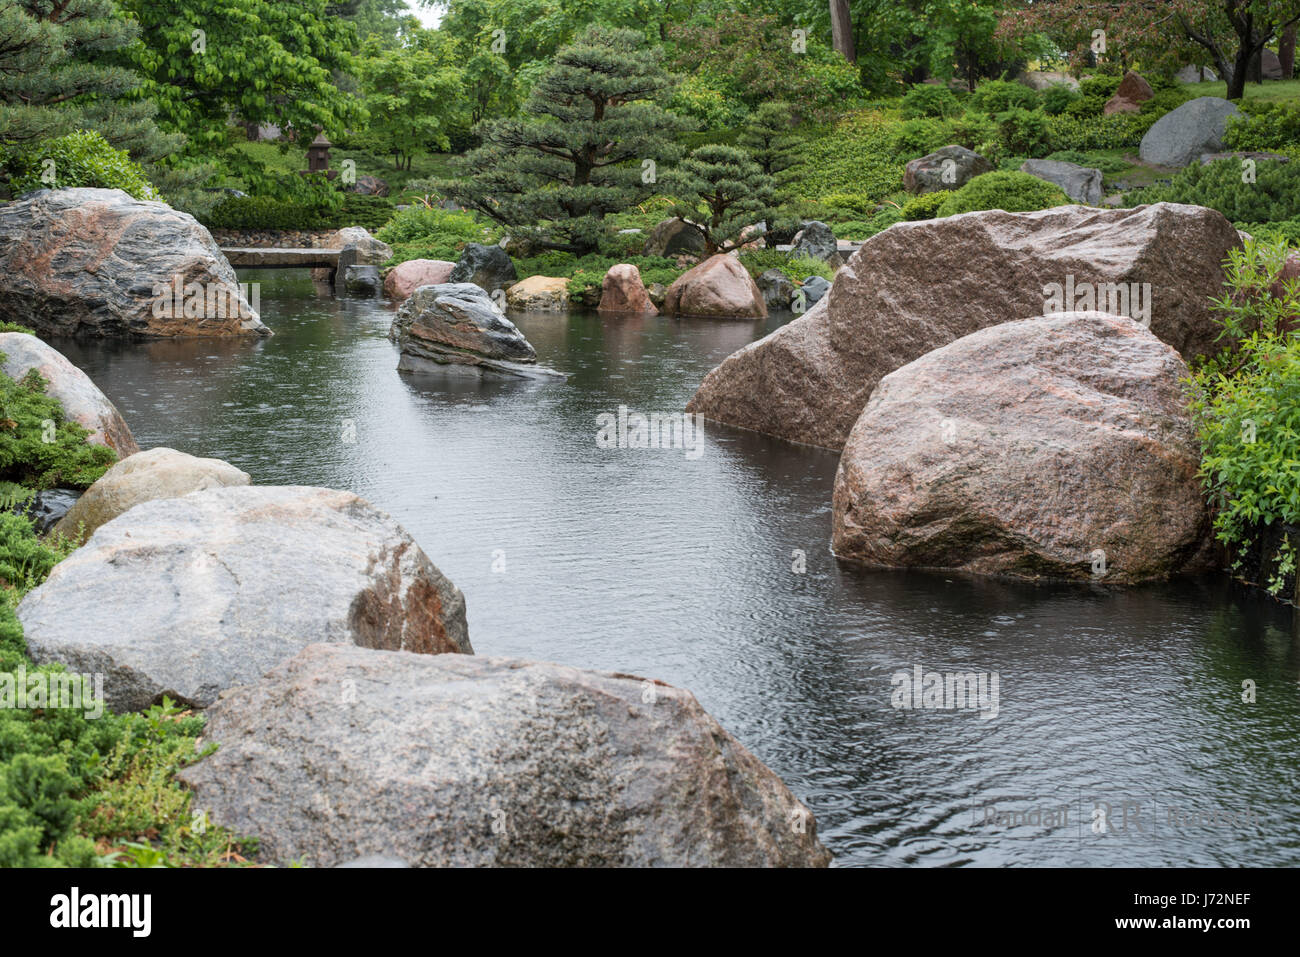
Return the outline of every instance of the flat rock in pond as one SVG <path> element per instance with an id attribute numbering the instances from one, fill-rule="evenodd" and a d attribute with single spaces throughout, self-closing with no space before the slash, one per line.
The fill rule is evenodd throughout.
<path id="1" fill-rule="evenodd" d="M 106 705 L 116 711 L 145 709 L 165 696 L 196 707 L 207 707 L 227 688 L 252 681 L 311 642 L 332 642 L 425 653 L 470 652 L 463 596 L 393 519 L 350 492 L 317 488 L 244 486 L 213 489 L 141 503 L 99 528 L 86 544 L 56 566 L 45 583 L 28 594 L 17 610 L 32 658 L 39 663 L 62 662 L 72 671 L 103 673 Z"/>
<path id="2" fill-rule="evenodd" d="M 205 735 L 219 750 L 179 774 L 214 822 L 257 837 L 268 860 L 328 867 L 365 855 L 392 856 L 415 866 L 632 867 L 732 867 L 825 866 L 831 857 L 817 839 L 815 819 L 778 778 L 713 719 L 689 692 L 646 679 L 510 658 L 412 654 L 313 644 L 250 686 L 234 689 L 210 710 Z"/>

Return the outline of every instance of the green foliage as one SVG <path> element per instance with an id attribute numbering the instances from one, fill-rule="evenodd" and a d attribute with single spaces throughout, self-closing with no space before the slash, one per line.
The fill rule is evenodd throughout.
<path id="1" fill-rule="evenodd" d="M 1224 141 L 1228 149 L 1244 151 L 1277 151 L 1283 148 L 1300 145 L 1300 103 L 1267 103 L 1255 105 L 1246 117 L 1230 117 Z"/>
<path id="2" fill-rule="evenodd" d="M 1064 110 L 1065 115 L 1080 119 L 1094 119 L 1102 117 L 1105 104 L 1113 97 L 1122 81 L 1122 77 L 1110 75 L 1100 75 L 1081 80 L 1079 94 Z"/>
<path id="3" fill-rule="evenodd" d="M 778 269 L 797 285 L 801 284 L 810 277 L 817 276 L 830 280 L 834 278 L 834 271 L 823 261 L 809 256 L 794 256 L 788 251 L 767 248 L 740 252 L 739 259 L 753 278 L 757 279 L 762 273 L 771 269 Z"/>
<path id="4" fill-rule="evenodd" d="M 390 265 L 418 258 L 456 261 L 466 244 L 471 242 L 494 244 L 500 240 L 500 229 L 482 224 L 472 213 L 418 205 L 397 212 L 388 225 L 376 232 L 376 237 L 393 247 L 394 254 Z"/>
<path id="5" fill-rule="evenodd" d="M 1081 98 L 1081 94 L 1065 83 L 1057 83 L 1040 92 L 1043 112 L 1053 117 L 1063 113 Z"/>
<path id="6" fill-rule="evenodd" d="M 60 137 L 36 143 L 9 155 L 5 164 L 11 189 L 15 196 L 32 189 L 90 187 L 122 190 L 138 199 L 151 200 L 159 197 L 138 164 L 124 151 L 113 148 L 98 132 L 79 130 Z"/>
<path id="7" fill-rule="evenodd" d="M 1139 114 L 1120 113 L 1089 118 L 1072 117 L 1067 110 L 1065 115 L 1049 117 L 1047 123 L 1050 146 L 1053 151 L 1074 150 L 1108 150 L 1128 148 L 1136 148 L 1147 131 L 1159 117 L 1152 114 Z"/>
<path id="8" fill-rule="evenodd" d="M 910 221 L 935 219 L 939 209 L 948 198 L 948 191 L 941 191 L 934 192 L 917 195 L 907 200 L 902 209 L 902 219 Z"/>
<path id="9" fill-rule="evenodd" d="M 932 119 L 915 119 L 906 121 L 894 127 L 890 141 L 893 152 L 900 157 L 908 160 L 928 154 L 950 143 L 949 125 L 940 120 Z"/>
<path id="10" fill-rule="evenodd" d="M 116 459 L 115 453 L 106 447 L 86 444 L 87 430 L 67 418 L 60 403 L 45 393 L 45 380 L 33 368 L 19 381 L 0 373 L 0 480 L 19 483 L 38 489 L 57 487 L 88 488 Z"/>
<path id="11" fill-rule="evenodd" d="M 1289 333 L 1300 313 L 1300 280 L 1280 281 L 1288 250 L 1251 241 L 1228 255 L 1224 295 L 1212 305 L 1222 329 L 1223 351 L 1196 370 L 1191 408 L 1202 450 L 1201 475 L 1214 510 L 1214 525 L 1218 539 L 1230 548 L 1240 562 L 1259 526 L 1300 523 L 1300 343 Z"/>
<path id="12" fill-rule="evenodd" d="M 1046 115 L 1040 111 L 1033 111 L 1022 109 L 1012 109 L 996 115 L 1000 142 L 1003 148 L 1014 155 L 1035 158 L 1040 158 L 1050 151 L 1050 140 Z"/>
<path id="13" fill-rule="evenodd" d="M 665 188 L 680 201 L 670 212 L 698 230 L 704 240 L 706 256 L 729 251 L 762 235 L 742 236 L 742 232 L 760 221 L 773 219 L 776 193 L 774 180 L 744 150 L 714 143 L 693 150 L 680 165 L 664 178 Z"/>
<path id="14" fill-rule="evenodd" d="M 1241 161 L 1233 159 L 1224 159 L 1205 165 L 1196 163 L 1178 172 L 1169 184 L 1148 187 L 1125 194 L 1125 204 L 1131 206 L 1148 203 L 1171 202 L 1205 206 L 1219 210 L 1230 220 L 1246 222 L 1273 222 L 1300 218 L 1300 164 L 1260 161 L 1255 165 L 1254 182 L 1246 182 Z"/>
<path id="15" fill-rule="evenodd" d="M 146 42 L 127 48 L 132 64 L 144 79 L 138 94 L 158 103 L 160 121 L 166 128 L 186 134 L 192 149 L 222 148 L 229 143 L 229 122 L 232 115 L 247 123 L 272 123 L 295 132 L 302 147 L 322 128 L 334 137 L 365 119 L 360 101 L 335 84 L 334 71 L 345 72 L 356 37 L 350 24 L 328 13 L 327 0 L 224 0 L 216 10 L 211 0 L 170 0 L 165 5 L 149 0 L 120 0 L 124 12 L 137 23 Z"/>
<path id="16" fill-rule="evenodd" d="M 1260 242 L 1287 245 L 1294 248 L 1300 249 L 1300 218 L 1271 223 L 1234 222 L 1235 227 L 1246 232 Z"/>
<path id="17" fill-rule="evenodd" d="M 639 33 L 590 25 L 571 46 L 563 48 L 533 89 L 523 119 L 490 121 L 479 127 L 485 144 L 465 158 L 466 178 L 442 184 L 448 196 L 541 246 L 585 255 L 598 249 L 606 216 L 632 207 L 656 191 L 655 178 L 645 176 L 647 160 L 665 171 L 681 154 L 671 135 L 683 125 L 653 102 L 666 96 L 673 82 L 659 65 L 659 50 L 646 48 Z"/>
<path id="18" fill-rule="evenodd" d="M 1140 105 L 1140 112 L 1147 114 L 1154 114 L 1157 118 L 1177 108 L 1198 95 L 1181 85 L 1173 87 L 1154 90 L 1154 96 Z"/>
<path id="19" fill-rule="evenodd" d="M 971 107 L 989 116 L 993 116 L 1015 109 L 1035 110 L 1039 104 L 1038 94 L 1021 83 L 1003 80 L 991 80 L 980 84 L 970 98 L 969 103 Z"/>
<path id="20" fill-rule="evenodd" d="M 0 512 L 0 583 L 7 588 L 20 588 L 25 591 L 44 580 L 52 568 L 64 556 L 35 537 L 30 519 L 22 515 L 9 512 Z"/>
<path id="21" fill-rule="evenodd" d="M 961 213 L 982 210 L 999 209 L 1009 212 L 1024 212 L 1069 204 L 1070 200 L 1062 190 L 1055 185 L 1021 172 L 995 171 L 975 177 L 958 190 L 945 194 L 945 199 L 936 212 L 936 217 L 945 217 Z"/>
<path id="22" fill-rule="evenodd" d="M 790 105 L 781 101 L 770 101 L 762 104 L 752 113 L 739 137 L 737 145 L 748 151 L 749 155 L 765 174 L 774 177 L 776 182 L 788 181 L 787 171 L 799 162 L 800 139 L 793 135 L 793 114 Z"/>
<path id="23" fill-rule="evenodd" d="M 882 113 L 875 111 L 863 111 L 850 114 L 831 126 L 819 129 L 805 139 L 803 153 L 804 162 L 797 167 L 797 177 L 791 180 L 791 190 L 797 198 L 819 202 L 825 195 L 846 193 L 861 196 L 874 203 L 901 188 L 903 163 L 899 161 L 892 143 L 890 124 Z"/>
<path id="24" fill-rule="evenodd" d="M 963 112 L 963 107 L 953 92 L 945 86 L 929 84 L 919 84 L 912 87 L 903 97 L 901 109 L 904 119 L 932 118 L 944 118 L 953 117 Z"/>
<path id="25" fill-rule="evenodd" d="M 323 231 L 359 225 L 372 231 L 380 229 L 396 215 L 392 205 L 386 198 L 350 193 L 341 195 L 341 205 L 336 209 L 322 209 L 287 200 L 256 196 L 237 197 L 229 196 L 221 200 L 211 211 L 199 219 L 211 229 L 264 230 L 296 230 Z"/>
<path id="26" fill-rule="evenodd" d="M 1104 173 L 1117 173 L 1124 172 L 1132 167 L 1121 159 L 1101 153 L 1075 150 L 1060 150 L 1050 154 L 1045 158 L 1053 161 L 1066 162 L 1086 167 L 1099 169 Z"/>

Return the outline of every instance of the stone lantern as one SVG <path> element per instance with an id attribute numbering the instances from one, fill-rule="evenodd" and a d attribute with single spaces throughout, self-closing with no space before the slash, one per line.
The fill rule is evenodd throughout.
<path id="1" fill-rule="evenodd" d="M 322 172 L 329 174 L 329 150 L 332 145 L 321 131 L 310 145 L 307 151 L 308 169 L 309 173 Z"/>

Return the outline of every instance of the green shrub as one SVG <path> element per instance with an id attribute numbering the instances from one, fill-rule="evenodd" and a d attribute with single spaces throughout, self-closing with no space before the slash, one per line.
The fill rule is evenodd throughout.
<path id="1" fill-rule="evenodd" d="M 45 394 L 46 381 L 33 368 L 19 381 L 0 373 L 0 479 L 38 489 L 57 487 L 86 488 L 101 476 L 116 460 L 116 454 L 107 447 L 85 443 L 89 431 L 67 418 L 59 401 Z"/>
<path id="2" fill-rule="evenodd" d="M 57 138 L 41 142 L 8 156 L 6 164 L 10 188 L 15 196 L 34 189 L 86 187 L 120 189 L 137 199 L 154 200 L 159 196 L 139 165 L 132 161 L 126 151 L 115 149 L 98 132 L 79 130 Z"/>
<path id="3" fill-rule="evenodd" d="M 1212 305 L 1226 344 L 1221 354 L 1201 364 L 1194 376 L 1194 396 L 1191 407 L 1202 450 L 1201 475 L 1214 511 L 1214 526 L 1218 539 L 1231 549 L 1235 568 L 1240 566 L 1259 527 L 1300 523 L 1300 408 L 1300 343 L 1288 331 L 1300 312 L 1300 280 L 1289 281 L 1281 297 L 1274 295 L 1288 250 L 1253 242 L 1228 254 L 1225 294 Z"/>
<path id="4" fill-rule="evenodd" d="M 838 223 L 834 228 L 835 235 L 840 239 L 847 239 L 856 241 L 868 238 L 877 231 L 869 221 L 855 220 Z"/>
<path id="5" fill-rule="evenodd" d="M 998 136 L 998 125 L 993 119 L 977 112 L 968 111 L 947 121 L 948 143 L 959 145 L 977 152 L 983 152 L 982 148 L 987 149 L 986 144 L 996 140 Z"/>
<path id="6" fill-rule="evenodd" d="M 1056 83 L 1041 92 L 1042 109 L 1047 114 L 1053 116 L 1059 115 L 1066 111 L 1071 105 L 1080 99 L 1081 94 L 1065 83 Z"/>
<path id="7" fill-rule="evenodd" d="M 1123 78 L 1116 76 L 1096 76 L 1081 80 L 1078 98 L 1066 106 L 1062 114 L 1078 119 L 1095 119 L 1103 116 L 1104 106 L 1115 94 Z"/>
<path id="8" fill-rule="evenodd" d="M 1025 212 L 1069 204 L 1070 200 L 1058 186 L 1024 173 L 1005 171 L 994 171 L 974 178 L 961 188 L 945 195 L 945 200 L 938 208 L 936 217 L 944 217 L 972 211 L 999 209 L 1009 212 Z"/>
<path id="9" fill-rule="evenodd" d="M 1234 222 L 1234 227 L 1246 232 L 1260 242 L 1272 244 L 1281 244 L 1300 249 L 1300 218 L 1271 223 Z"/>
<path id="10" fill-rule="evenodd" d="M 930 84 L 919 84 L 912 87 L 902 98 L 901 112 L 904 119 L 928 118 L 933 117 L 943 118 L 955 116 L 962 112 L 962 105 L 952 91 L 945 86 Z"/>
<path id="11" fill-rule="evenodd" d="M 1000 142 L 1004 149 L 1013 154 L 1034 158 L 1040 158 L 1050 151 L 1050 142 L 1046 115 L 1039 111 L 1032 111 L 1021 109 L 1011 109 L 996 116 Z"/>
<path id="12" fill-rule="evenodd" d="M 1048 118 L 1047 123 L 1049 143 L 1052 151 L 1075 150 L 1107 150 L 1136 148 L 1147 131 L 1159 117 L 1152 114 L 1134 114 L 1122 113 L 1086 119 L 1067 114 Z"/>
<path id="13" fill-rule="evenodd" d="M 499 241 L 501 234 L 498 228 L 484 226 L 472 213 L 417 205 L 397 212 L 389 222 L 375 234 L 377 238 L 393 247 L 394 254 L 388 265 L 419 258 L 456 261 L 467 242 L 493 244 Z"/>
<path id="14" fill-rule="evenodd" d="M 830 193 L 820 199 L 823 204 L 836 209 L 843 210 L 856 216 L 870 215 L 878 204 L 879 199 L 860 194 L 841 193 Z"/>
<path id="15" fill-rule="evenodd" d="M 340 204 L 336 209 L 325 209 L 301 204 L 297 201 L 260 196 L 227 196 L 202 218 L 209 229 L 326 231 L 352 226 L 360 226 L 373 231 L 385 225 L 394 216 L 394 208 L 386 198 L 357 194 L 343 194 Z"/>
<path id="16" fill-rule="evenodd" d="M 973 108 L 989 116 L 993 116 L 1014 109 L 1035 110 L 1039 104 L 1039 98 L 1037 93 L 1019 82 L 1000 80 L 990 80 L 980 84 L 970 98 L 969 102 Z"/>
<path id="17" fill-rule="evenodd" d="M 772 249 L 746 250 L 740 254 L 739 260 L 756 280 L 762 273 L 771 269 L 777 269 L 784 273 L 793 283 L 800 284 L 810 276 L 820 276 L 829 280 L 834 277 L 834 270 L 824 261 L 808 256 L 794 256 L 788 251 Z"/>
<path id="18" fill-rule="evenodd" d="M 1290 102 L 1265 102 L 1255 105 L 1254 110 L 1249 116 L 1229 118 L 1224 141 L 1228 149 L 1247 151 L 1277 151 L 1300 145 L 1300 103 Z"/>
<path id="19" fill-rule="evenodd" d="M 939 209 L 948 198 L 948 191 L 937 191 L 912 197 L 902 207 L 902 219 L 910 221 L 934 219 Z"/>
<path id="20" fill-rule="evenodd" d="M 1244 182 L 1242 162 L 1235 159 L 1224 159 L 1205 165 L 1196 163 L 1178 172 L 1168 185 L 1159 185 L 1133 191 L 1125 195 L 1125 204 L 1129 206 L 1160 202 L 1184 203 L 1217 209 L 1232 221 L 1269 223 L 1300 218 L 1300 164 L 1260 161 L 1255 165 L 1254 182 Z"/>
<path id="21" fill-rule="evenodd" d="M 898 157 L 907 160 L 928 154 L 948 144 L 950 133 L 948 124 L 936 119 L 916 119 L 903 122 L 896 127 L 891 136 L 891 145 L 894 152 Z"/>
<path id="22" fill-rule="evenodd" d="M 794 171 L 788 188 L 795 199 L 818 202 L 823 196 L 838 193 L 848 193 L 878 200 L 901 189 L 902 167 L 892 143 L 891 131 L 894 125 L 876 110 L 850 113 L 837 123 L 809 132 L 803 147 L 804 162 Z M 816 215 L 804 218 L 824 218 Z"/>
<path id="23" fill-rule="evenodd" d="M 1155 90 L 1153 97 L 1140 105 L 1140 112 L 1147 114 L 1154 114 L 1157 118 L 1175 109 L 1196 96 L 1181 85 L 1174 87 Z"/>

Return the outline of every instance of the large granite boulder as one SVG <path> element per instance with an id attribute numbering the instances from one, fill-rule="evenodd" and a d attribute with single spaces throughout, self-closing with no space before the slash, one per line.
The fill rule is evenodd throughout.
<path id="1" fill-rule="evenodd" d="M 45 393 L 58 400 L 66 416 L 90 431 L 89 442 L 110 447 L 122 458 L 138 453 L 139 447 L 124 419 L 113 404 L 84 373 L 53 347 L 32 335 L 16 332 L 0 333 L 0 354 L 4 357 L 2 367 L 4 373 L 15 380 L 20 379 L 34 368 L 46 381 Z"/>
<path id="2" fill-rule="evenodd" d="M 1198 67 L 1191 64 L 1180 69 L 1175 75 L 1176 80 L 1182 83 L 1216 82 L 1218 78 L 1216 73 L 1208 67 Z"/>
<path id="3" fill-rule="evenodd" d="M 213 822 L 259 838 L 261 851 L 270 861 L 328 867 L 364 855 L 383 855 L 421 867 L 470 866 L 578 867 L 825 866 L 831 857 L 818 840 L 813 816 L 772 772 L 713 720 L 688 691 L 632 676 L 501 657 L 428 656 L 316 644 L 280 665 L 255 684 L 229 692 L 210 712 L 205 735 L 219 750 L 179 775 Z"/>
<path id="4" fill-rule="evenodd" d="M 1141 140 L 1139 154 L 1142 162 L 1165 167 L 1184 167 L 1196 161 L 1201 154 L 1222 151 L 1228 118 L 1245 114 L 1228 100 L 1215 97 L 1199 97 L 1185 103 L 1161 117 L 1147 132 Z"/>
<path id="5" fill-rule="evenodd" d="M 636 266 L 632 264 L 616 264 L 609 269 L 603 278 L 598 312 L 610 314 L 652 314 L 657 312 L 657 308 L 651 300 Z"/>
<path id="6" fill-rule="evenodd" d="M 548 312 L 565 311 L 569 304 L 569 279 L 562 277 L 551 277 L 535 275 L 514 284 L 507 291 L 507 303 L 511 308 L 523 311 L 535 311 Z"/>
<path id="7" fill-rule="evenodd" d="M 56 566 L 44 584 L 29 593 L 17 609 L 32 658 L 38 663 L 61 662 L 74 672 L 104 673 L 105 704 L 113 710 L 140 710 L 167 697 L 198 707 L 209 706 L 222 690 L 252 681 L 309 643 L 328 642 L 425 653 L 470 652 L 463 596 L 393 519 L 350 492 L 316 488 L 243 486 L 211 489 L 178 497 L 143 502 L 99 528 L 86 544 Z"/>
<path id="8" fill-rule="evenodd" d="M 518 280 L 516 268 L 508 253 L 499 246 L 474 243 L 467 243 L 462 252 L 461 256 L 445 282 L 456 284 L 473 283 L 489 293 L 506 289 Z"/>
<path id="9" fill-rule="evenodd" d="M 678 255 L 702 256 L 706 249 L 705 240 L 699 230 L 692 225 L 678 218 L 670 218 L 662 221 L 654 227 L 647 239 L 644 249 L 644 255 L 649 256 L 671 258 Z"/>
<path id="10" fill-rule="evenodd" d="M 451 262 L 441 260 L 415 259 L 398 264 L 389 271 L 384 280 L 384 294 L 396 303 L 404 302 L 416 288 L 426 285 L 435 285 L 447 282 L 455 264 Z"/>
<path id="11" fill-rule="evenodd" d="M 136 200 L 121 190 L 77 188 L 37 191 L 0 206 L 0 313 L 45 335 L 148 338 L 271 334 L 245 297 L 235 273 L 208 231 L 191 216 L 159 202 Z"/>
<path id="12" fill-rule="evenodd" d="M 412 372 L 440 371 L 492 378 L 563 378 L 560 373 L 537 364 L 535 350 L 514 324 L 498 312 L 492 300 L 481 287 L 473 283 L 448 283 L 417 288 L 399 309 L 390 328 L 389 337 L 399 345 L 401 352 L 398 370 Z"/>
<path id="13" fill-rule="evenodd" d="M 1020 171 L 1061 187 L 1068 197 L 1076 202 L 1091 205 L 1099 205 L 1102 198 L 1102 187 L 1103 175 L 1101 170 L 1066 162 L 1041 159 L 1030 159 L 1021 164 Z"/>
<path id="14" fill-rule="evenodd" d="M 692 268 L 675 280 L 668 289 L 663 308 L 664 315 L 716 318 L 762 318 L 768 315 L 763 295 L 745 267 L 734 257 L 718 253 Z"/>
<path id="15" fill-rule="evenodd" d="M 1175 351 L 1133 320 L 1094 312 L 1070 312 L 1006 323 L 980 330 L 923 356 L 883 378 L 848 438 L 837 475 L 833 503 L 833 545 L 837 557 L 882 566 L 930 567 L 1018 577 L 1135 583 L 1206 567 L 1209 515 L 1198 473 L 1199 449 L 1187 410 L 1186 366 Z"/>
<path id="16" fill-rule="evenodd" d="M 335 292 L 340 294 L 351 291 L 347 286 L 350 267 L 372 266 L 377 268 L 393 256 L 392 247 L 371 235 L 364 227 L 347 227 L 336 231 L 330 242 L 331 248 L 341 249 L 334 281 Z M 365 289 L 358 291 L 362 295 L 374 295 L 377 289 L 371 289 L 371 282 L 367 280 Z"/>
<path id="17" fill-rule="evenodd" d="M 174 498 L 205 489 L 249 485 L 251 478 L 248 474 L 221 460 L 195 457 L 169 448 L 157 447 L 131 456 L 115 464 L 87 489 L 56 525 L 56 530 L 69 538 L 88 537 L 101 526 L 142 502 L 165 498 Z"/>
<path id="18" fill-rule="evenodd" d="M 938 191 L 959 189 L 976 176 L 995 170 L 993 163 L 981 155 L 959 145 L 950 145 L 905 164 L 903 180 L 905 191 L 916 194 L 924 194 Z"/>
<path id="19" fill-rule="evenodd" d="M 838 241 L 831 227 L 820 221 L 805 222 L 802 228 L 794 237 L 792 255 L 809 257 L 830 263 L 835 266 L 843 264 L 838 252 Z"/>
<path id="20" fill-rule="evenodd" d="M 1129 71 L 1125 75 L 1116 92 L 1103 108 L 1103 115 L 1109 115 L 1116 113 L 1139 113 L 1142 103 L 1154 97 L 1154 92 L 1149 83 L 1137 73 Z"/>
<path id="21" fill-rule="evenodd" d="M 1081 86 L 1078 80 L 1066 73 L 1055 71 L 1026 71 L 1018 77 L 1019 82 L 1037 91 L 1043 91 L 1055 85 L 1065 85 L 1074 90 L 1078 90 Z"/>
<path id="22" fill-rule="evenodd" d="M 986 211 L 921 222 L 901 222 L 868 240 L 838 273 L 829 295 L 805 315 L 736 353 L 710 372 L 687 408 L 714 420 L 820 447 L 841 448 L 880 377 L 938 347 L 989 325 L 1042 315 L 1059 287 L 1062 311 L 1088 305 L 1084 292 L 1103 283 L 1121 308 L 1120 293 L 1138 291 L 1153 332 L 1188 359 L 1216 351 L 1218 329 L 1209 314 L 1208 301 L 1223 292 L 1222 260 L 1242 243 L 1234 227 L 1217 211 L 1185 205 L 1159 204 L 1118 210 L 1070 206 L 1025 213 Z"/>
<path id="23" fill-rule="evenodd" d="M 1265 80 L 1275 80 L 1290 79 L 1284 75 L 1281 61 L 1277 53 L 1264 47 L 1261 51 L 1261 77 Z"/>

